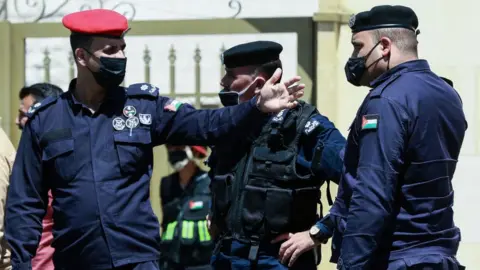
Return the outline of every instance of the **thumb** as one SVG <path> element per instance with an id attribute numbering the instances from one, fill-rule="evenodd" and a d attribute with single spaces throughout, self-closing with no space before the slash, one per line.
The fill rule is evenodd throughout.
<path id="1" fill-rule="evenodd" d="M 283 71 L 282 70 L 281 68 L 277 68 L 274 73 L 271 77 L 266 83 L 270 84 L 274 85 L 273 84 L 277 83 L 281 76 Z"/>

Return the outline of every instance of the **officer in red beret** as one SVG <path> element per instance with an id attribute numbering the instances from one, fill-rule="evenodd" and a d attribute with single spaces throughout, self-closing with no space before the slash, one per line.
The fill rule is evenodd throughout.
<path id="1" fill-rule="evenodd" d="M 199 146 L 179 146 L 167 145 L 168 160 L 175 172 L 161 179 L 160 191 L 163 217 L 162 222 L 161 260 L 160 265 L 162 269 L 181 270 L 211 270 L 210 261 L 214 245 L 208 231 L 206 217 L 209 211 L 211 202 L 210 179 L 207 172 L 197 165 L 207 156 L 207 147 Z M 189 231 L 198 233 L 188 233 Z"/>
<path id="2" fill-rule="evenodd" d="M 149 197 L 149 186 L 153 164 L 152 148 L 165 143 L 180 145 L 212 145 L 233 133 L 242 134 L 261 127 L 262 121 L 272 113 L 297 106 L 296 99 L 303 95 L 304 84 L 292 87 L 301 78 L 295 77 L 282 83 L 277 83 L 281 75 L 280 68 L 271 79 L 263 81 L 263 85 L 249 101 L 236 106 L 214 110 L 195 110 L 192 106 L 167 97 L 160 96 L 158 87 L 145 83 L 137 83 L 125 88 L 119 86 L 124 79 L 127 64 L 124 35 L 129 28 L 127 19 L 119 13 L 109 10 L 98 9 L 76 12 L 63 17 L 63 25 L 71 31 L 70 41 L 77 69 L 77 78 L 72 81 L 67 92 L 56 98 L 48 98 L 32 107 L 28 114 L 28 120 L 24 128 L 11 178 L 6 207 L 6 239 L 11 247 L 13 269 L 31 269 L 31 260 L 36 251 L 42 228 L 42 221 L 48 201 L 48 189 L 52 190 L 54 211 L 53 244 L 55 269 L 128 269 L 143 270 L 158 269 L 160 242 L 158 221 L 151 208 Z"/>

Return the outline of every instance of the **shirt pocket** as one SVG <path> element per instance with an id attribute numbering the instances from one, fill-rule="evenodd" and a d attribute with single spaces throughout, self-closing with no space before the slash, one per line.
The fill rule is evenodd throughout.
<path id="1" fill-rule="evenodd" d="M 59 178 L 63 181 L 71 181 L 75 177 L 76 171 L 74 167 L 75 165 L 74 140 L 73 138 L 64 139 L 48 142 L 44 148 L 42 154 L 42 160 L 45 165 L 52 169 L 48 171 L 55 173 L 57 177 L 54 177 L 55 179 Z"/>
<path id="2" fill-rule="evenodd" d="M 134 129 L 131 133 L 130 130 L 114 133 L 114 141 L 119 160 L 120 168 L 123 173 L 135 173 L 133 172 L 145 173 L 145 171 L 151 163 L 153 155 L 152 151 L 150 130 L 144 129 Z"/>

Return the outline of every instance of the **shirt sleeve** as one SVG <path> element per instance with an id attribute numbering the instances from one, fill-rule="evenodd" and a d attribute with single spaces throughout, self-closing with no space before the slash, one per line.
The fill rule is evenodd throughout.
<path id="1" fill-rule="evenodd" d="M 374 253 L 378 250 L 380 239 L 388 226 L 393 222 L 394 217 L 393 213 L 398 182 L 398 176 L 403 164 L 404 145 L 407 135 L 408 117 L 403 107 L 394 101 L 384 98 L 376 98 L 369 101 L 364 110 L 362 128 L 358 132 L 359 161 L 356 175 L 357 183 L 353 188 L 346 224 L 346 228 L 342 245 L 339 263 L 344 269 L 370 269 Z"/>
<path id="2" fill-rule="evenodd" d="M 256 98 L 238 105 L 226 107 L 218 109 L 208 109 L 198 110 L 188 104 L 182 104 L 177 101 L 163 97 L 158 98 L 155 132 L 156 136 L 155 144 L 157 145 L 165 143 L 187 145 L 214 145 L 234 132 L 246 133 L 250 131 L 252 126 L 259 126 L 260 120 L 265 118 L 268 114 L 262 113 L 256 106 Z"/>
<path id="3" fill-rule="evenodd" d="M 9 186 L 9 180 L 12 169 L 15 156 L 15 150 L 4 131 L 0 129 L 0 141 L 2 145 L 0 153 L 0 268 L 5 267 L 9 264 L 9 258 L 8 253 L 6 249 L 8 248 L 4 240 L 5 234 L 4 222 L 5 214 L 5 208 L 7 195 L 7 191 Z"/>
<path id="4" fill-rule="evenodd" d="M 20 140 L 18 151 L 13 167 L 6 205 L 6 238 L 11 248 L 12 253 L 11 257 L 12 263 L 14 269 L 31 269 L 31 258 L 35 256 L 37 247 L 41 236 L 42 228 L 42 220 L 45 215 L 48 202 L 48 188 L 44 183 L 42 175 L 42 165 L 41 150 L 38 139 L 32 128 L 30 120 L 25 127 Z"/>
<path id="5" fill-rule="evenodd" d="M 338 184 L 343 168 L 343 157 L 340 153 L 345 146 L 346 140 L 335 126 L 327 117 L 317 114 L 309 119 L 305 126 L 299 158 L 299 163 L 307 167 L 311 168 L 316 177 L 326 180 L 331 180 Z M 320 156 L 315 158 L 315 154 Z M 311 163 L 316 161 L 318 164 Z"/>

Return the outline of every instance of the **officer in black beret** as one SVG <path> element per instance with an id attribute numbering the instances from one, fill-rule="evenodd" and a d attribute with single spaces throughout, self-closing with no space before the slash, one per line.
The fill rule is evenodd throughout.
<path id="1" fill-rule="evenodd" d="M 338 262 L 337 269 L 384 269 L 393 270 L 416 269 L 447 270 L 464 269 L 455 258 L 460 239 L 460 230 L 455 226 L 452 208 L 454 197 L 451 183 L 467 126 L 459 94 L 447 83 L 431 71 L 427 61 L 419 59 L 417 51 L 418 18 L 412 9 L 404 6 L 393 6 L 383 5 L 355 15 L 349 20 L 352 33 L 353 54 L 345 65 L 346 79 L 355 86 L 367 86 L 371 89 L 359 109 L 351 126 L 344 157 L 345 173 L 338 191 L 338 195 L 328 215 L 320 222 L 327 227 L 335 227 L 332 243 L 333 262 Z"/>
<path id="2" fill-rule="evenodd" d="M 320 259 L 318 233 L 314 224 L 318 221 L 317 206 L 319 199 L 319 188 L 326 181 L 331 180 L 338 183 L 342 168 L 342 161 L 339 154 L 345 143 L 345 139 L 330 120 L 319 113 L 314 106 L 301 101 L 296 109 L 285 110 L 269 118 L 261 129 L 247 135 L 233 134 L 226 140 L 217 142 L 208 161 L 212 183 L 213 198 L 210 231 L 217 244 L 212 263 L 213 267 L 220 270 L 239 269 L 288 269 L 314 270 Z M 238 45 L 225 51 L 223 57 L 226 73 L 220 82 L 224 89 L 219 93 L 223 106 L 231 106 L 248 101 L 273 74 L 276 69 L 283 67 L 279 56 L 283 49 L 280 44 L 269 41 L 257 41 Z M 312 225 L 316 229 L 310 233 Z"/>

